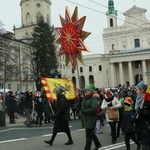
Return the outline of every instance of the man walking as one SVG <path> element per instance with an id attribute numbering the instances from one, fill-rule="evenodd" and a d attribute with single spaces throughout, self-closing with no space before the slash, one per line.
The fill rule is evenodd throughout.
<path id="1" fill-rule="evenodd" d="M 93 85 L 89 85 L 89 87 L 87 88 L 85 92 L 85 96 L 83 102 L 83 107 L 82 111 L 84 115 L 85 123 L 86 140 L 86 142 L 85 149 L 83 150 L 91 150 L 92 139 L 93 141 L 95 145 L 95 146 L 94 150 L 98 150 L 101 146 L 101 144 L 98 139 L 95 133 L 94 134 L 95 125 L 96 127 L 97 116 L 97 112 L 98 102 L 97 98 L 93 97 L 94 92 L 95 88 Z"/>
<path id="2" fill-rule="evenodd" d="M 68 142 L 64 144 L 66 145 L 70 145 L 74 143 L 73 142 L 69 127 L 68 113 L 67 108 L 67 100 L 64 94 L 63 95 L 63 91 L 61 87 L 57 87 L 55 91 L 56 92 L 56 96 L 57 98 L 55 106 L 55 110 L 54 110 L 55 112 L 54 119 L 55 117 L 53 132 L 51 139 L 47 141 L 43 141 L 46 143 L 52 146 L 54 140 L 58 132 L 64 132 L 66 133 L 68 137 Z"/>

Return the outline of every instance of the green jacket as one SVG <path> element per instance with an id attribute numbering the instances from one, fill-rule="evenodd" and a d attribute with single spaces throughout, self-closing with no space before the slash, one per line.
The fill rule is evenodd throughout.
<path id="1" fill-rule="evenodd" d="M 88 96 L 86 96 L 83 101 L 83 111 L 85 124 L 85 128 L 94 129 L 95 129 L 95 127 L 97 119 L 97 112 L 98 102 L 97 98 Z"/>

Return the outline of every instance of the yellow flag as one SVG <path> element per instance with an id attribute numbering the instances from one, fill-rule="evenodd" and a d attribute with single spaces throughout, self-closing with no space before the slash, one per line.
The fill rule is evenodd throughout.
<path id="1" fill-rule="evenodd" d="M 74 86 L 71 80 L 64 79 L 52 78 L 47 78 L 41 77 L 41 81 L 43 85 L 44 90 L 45 89 L 48 100 L 56 100 L 55 88 L 56 89 L 58 87 L 62 87 L 64 91 L 65 97 L 66 95 L 67 100 L 71 100 L 75 98 L 76 97 L 75 90 Z"/>

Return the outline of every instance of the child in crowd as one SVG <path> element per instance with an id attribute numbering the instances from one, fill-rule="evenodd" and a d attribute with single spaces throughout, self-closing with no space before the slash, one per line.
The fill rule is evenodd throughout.
<path id="1" fill-rule="evenodd" d="M 128 97 L 126 97 L 124 101 L 124 110 L 122 118 L 122 130 L 125 134 L 125 141 L 126 147 L 127 149 L 125 150 L 130 150 L 130 139 L 132 139 L 137 145 L 137 150 L 140 150 L 140 144 L 138 140 L 137 139 L 134 125 L 133 124 L 133 120 L 134 112 L 132 106 L 132 102 L 133 104 L 132 98 Z"/>

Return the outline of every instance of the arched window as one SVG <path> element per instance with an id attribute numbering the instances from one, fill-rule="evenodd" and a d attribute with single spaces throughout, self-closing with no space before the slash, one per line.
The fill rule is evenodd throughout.
<path id="1" fill-rule="evenodd" d="M 73 76 L 72 79 L 72 81 L 75 87 L 76 87 L 76 77 Z"/>
<path id="2" fill-rule="evenodd" d="M 72 68 L 72 73 L 74 73 L 74 70 Z"/>
<path id="3" fill-rule="evenodd" d="M 26 18 L 26 24 L 29 25 L 31 21 L 30 13 L 27 13 Z"/>
<path id="4" fill-rule="evenodd" d="M 82 76 L 80 78 L 81 89 L 85 89 L 85 78 L 86 77 Z"/>
<path id="5" fill-rule="evenodd" d="M 39 22 L 42 16 L 40 12 L 38 12 L 36 16 L 37 20 L 37 24 Z"/>
<path id="6" fill-rule="evenodd" d="M 47 16 L 46 21 L 49 25 L 50 22 L 48 21 L 50 21 L 49 16 L 48 14 Z"/>
<path id="7" fill-rule="evenodd" d="M 99 71 L 102 71 L 102 67 L 103 66 L 99 65 Z"/>
<path id="8" fill-rule="evenodd" d="M 112 50 L 114 50 L 114 44 L 112 44 Z"/>
<path id="9" fill-rule="evenodd" d="M 134 39 L 134 46 L 136 47 L 140 47 L 140 39 Z"/>
<path id="10" fill-rule="evenodd" d="M 83 72 L 83 68 L 81 66 L 80 68 L 80 72 Z"/>
<path id="11" fill-rule="evenodd" d="M 113 27 L 113 19 L 111 17 L 110 22 L 110 27 Z"/>
<path id="12" fill-rule="evenodd" d="M 89 66 L 89 72 L 92 72 L 92 66 Z"/>
<path id="13" fill-rule="evenodd" d="M 89 83 L 94 85 L 94 77 L 95 76 L 91 75 L 89 77 Z"/>

